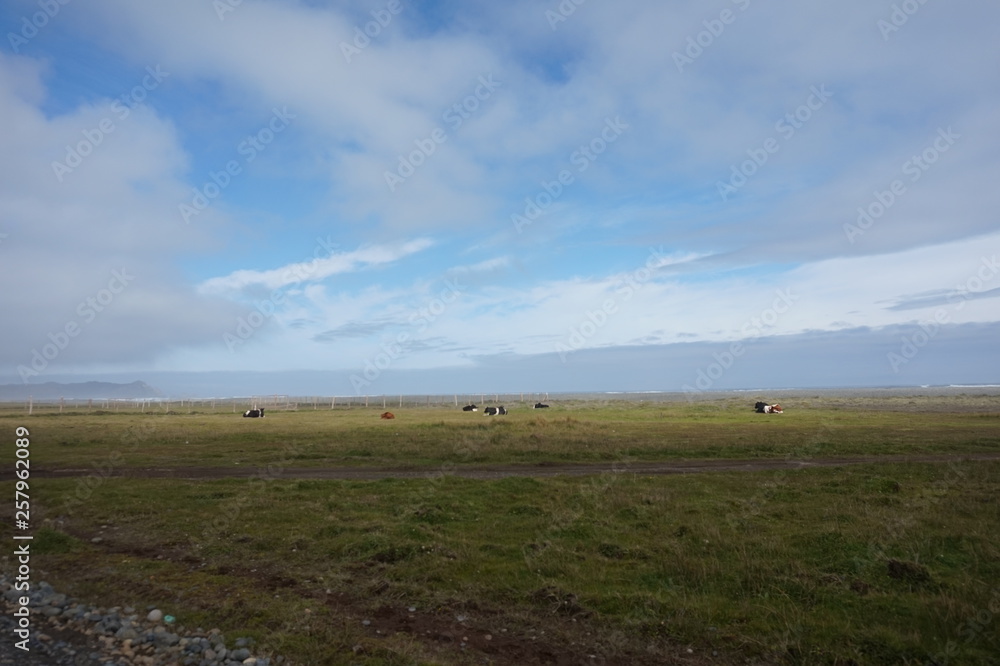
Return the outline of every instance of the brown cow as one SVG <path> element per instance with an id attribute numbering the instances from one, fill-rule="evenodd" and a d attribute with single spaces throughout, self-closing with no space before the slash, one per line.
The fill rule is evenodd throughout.
<path id="1" fill-rule="evenodd" d="M 389 412 L 385 412 L 381 414 L 381 419 L 394 419 L 395 417 L 393 413 Z"/>

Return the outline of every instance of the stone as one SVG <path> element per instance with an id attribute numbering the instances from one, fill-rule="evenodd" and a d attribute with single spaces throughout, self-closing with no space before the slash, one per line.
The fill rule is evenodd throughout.
<path id="1" fill-rule="evenodd" d="M 135 630 L 130 627 L 124 627 L 124 626 L 118 630 L 115 635 L 117 638 L 124 639 L 130 641 L 137 638 L 138 634 Z"/>
<path id="2" fill-rule="evenodd" d="M 152 609 L 148 614 L 146 620 L 152 622 L 158 622 L 162 620 L 163 616 L 163 612 L 157 609 Z"/>

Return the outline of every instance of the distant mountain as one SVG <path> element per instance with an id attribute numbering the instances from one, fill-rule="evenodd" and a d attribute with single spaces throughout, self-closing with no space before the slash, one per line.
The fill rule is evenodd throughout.
<path id="1" fill-rule="evenodd" d="M 12 384 L 0 385 L 0 402 L 27 400 L 29 396 L 36 400 L 81 399 L 118 399 L 157 398 L 164 397 L 163 393 L 142 381 L 137 381 L 130 383 L 116 383 L 91 381 L 79 383 L 67 383 L 47 382 L 39 384 Z"/>

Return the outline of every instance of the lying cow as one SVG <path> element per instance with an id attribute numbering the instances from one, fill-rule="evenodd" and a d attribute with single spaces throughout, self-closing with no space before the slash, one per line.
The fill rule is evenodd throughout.
<path id="1" fill-rule="evenodd" d="M 395 417 L 393 413 L 389 412 L 385 412 L 381 414 L 380 418 L 388 420 L 389 419 L 394 419 Z"/>
<path id="2" fill-rule="evenodd" d="M 466 412 L 473 412 L 477 411 L 477 406 L 474 404 L 470 404 L 468 405 L 463 407 L 462 410 Z"/>
<path id="3" fill-rule="evenodd" d="M 505 415 L 508 413 L 504 406 L 500 406 L 498 407 L 488 407 L 484 409 L 484 415 Z"/>
<path id="4" fill-rule="evenodd" d="M 264 411 L 264 407 L 259 409 L 253 409 L 245 411 L 242 417 L 255 418 L 259 417 L 262 418 L 265 416 Z"/>
<path id="5" fill-rule="evenodd" d="M 533 408 L 537 409 L 544 408 L 549 408 L 549 406 L 550 405 L 539 402 L 535 404 Z"/>
<path id="6" fill-rule="evenodd" d="M 769 404 L 762 402 L 756 402 L 754 408 L 757 413 L 783 413 L 783 410 L 780 404 Z"/>

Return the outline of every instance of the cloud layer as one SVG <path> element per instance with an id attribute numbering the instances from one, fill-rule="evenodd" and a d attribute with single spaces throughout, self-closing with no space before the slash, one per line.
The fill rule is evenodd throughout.
<path id="1" fill-rule="evenodd" d="M 957 362 L 935 365 L 934 383 L 962 383 L 970 352 L 957 331 L 984 330 L 1000 321 L 998 122 L 1000 55 L 991 36 L 1000 8 L 987 2 L 927 3 L 902 16 L 892 1 L 777 6 L 754 1 L 582 3 L 362 3 L 247 0 L 235 6 L 191 0 L 160 4 L 113 0 L 66 4 L 42 26 L 26 28 L 38 5 L 19 0 L 0 11 L 11 31 L 0 57 L 0 149 L 12 158 L 0 164 L 0 263 L 6 284 L 0 303 L 12 318 L 0 346 L 4 376 L 38 382 L 55 373 L 322 369 L 353 391 L 385 391 L 399 372 L 489 374 L 510 360 L 537 384 L 622 384 L 624 371 L 645 387 L 645 369 L 700 368 L 712 360 L 681 361 L 702 346 L 805 340 L 825 359 L 802 380 L 767 366 L 744 381 L 842 380 L 844 355 L 863 354 L 883 365 L 886 331 L 898 341 L 937 325 L 934 347 Z M 875 381 L 856 368 L 858 382 Z"/>

